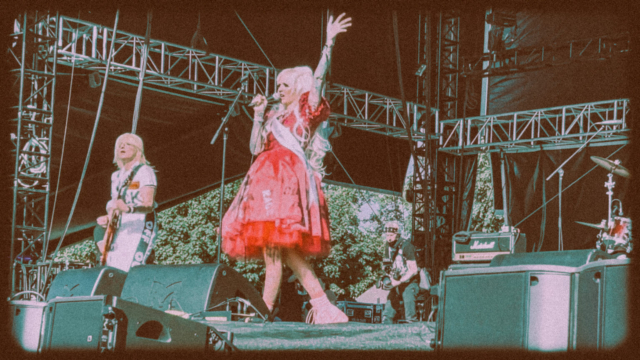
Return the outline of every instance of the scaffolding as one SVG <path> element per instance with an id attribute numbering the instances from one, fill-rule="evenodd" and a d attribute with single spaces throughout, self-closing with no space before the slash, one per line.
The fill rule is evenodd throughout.
<path id="1" fill-rule="evenodd" d="M 207 52 L 158 40 L 150 39 L 145 76 L 145 88 L 191 99 L 220 105 L 232 102 L 240 90 L 247 95 L 239 102 L 247 104 L 251 96 L 258 94 L 269 96 L 276 91 L 278 69 Z M 406 140 L 408 136 L 402 124 L 403 113 L 402 100 L 338 84 L 328 84 L 325 95 L 333 111 L 329 119 L 332 123 Z M 75 59 L 78 68 L 104 73 L 106 69 L 107 42 L 113 35 L 113 28 L 61 16 L 58 23 L 58 63 L 70 66 Z M 118 30 L 116 35 L 114 52 L 109 71 L 112 80 L 137 86 L 144 52 L 144 37 Z M 410 125 L 414 124 L 427 109 L 424 105 L 408 102 L 406 106 Z M 422 132 L 414 130 L 413 137 L 419 139 L 424 137 Z"/>
<path id="2" fill-rule="evenodd" d="M 45 252 L 49 226 L 48 219 L 50 180 L 51 141 L 54 116 L 53 112 L 56 75 L 57 38 L 56 33 L 57 17 L 44 12 L 25 13 L 15 20 L 9 51 L 15 66 L 11 72 L 19 83 L 18 95 L 19 99 L 18 105 L 13 107 L 16 111 L 16 118 L 11 120 L 12 132 L 11 137 L 15 147 L 13 153 L 15 165 L 13 187 L 13 210 L 12 221 L 10 267 L 12 295 L 16 289 L 14 269 L 26 269 L 25 264 L 32 263 L 45 257 L 40 251 Z M 40 276 L 32 277 L 25 273 L 22 277 L 24 281 L 18 285 L 21 291 L 30 291 L 41 293 L 44 285 L 38 280 Z"/>
<path id="3" fill-rule="evenodd" d="M 470 117 L 465 119 L 440 120 L 439 151 L 454 154 L 476 154 L 480 152 L 524 152 L 546 150 L 579 148 L 588 141 L 591 146 L 625 144 L 629 142 L 629 129 L 627 119 L 630 109 L 628 98 L 611 100 L 494 115 Z"/>

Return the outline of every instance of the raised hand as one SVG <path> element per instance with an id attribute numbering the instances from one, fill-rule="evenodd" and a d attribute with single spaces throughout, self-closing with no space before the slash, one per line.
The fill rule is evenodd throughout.
<path id="1" fill-rule="evenodd" d="M 333 16 L 330 16 L 328 21 L 327 28 L 327 41 L 333 41 L 337 35 L 337 34 L 342 33 L 347 31 L 347 28 L 351 26 L 351 17 L 344 18 L 345 13 L 341 13 L 334 21 Z"/>

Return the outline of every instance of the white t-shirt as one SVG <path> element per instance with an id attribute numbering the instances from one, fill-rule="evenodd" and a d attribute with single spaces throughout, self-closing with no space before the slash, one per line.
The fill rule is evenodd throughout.
<path id="1" fill-rule="evenodd" d="M 146 214 L 140 213 L 125 213 L 121 215 L 120 224 L 113 241 L 111 251 L 107 259 L 107 266 L 115 267 L 128 272 L 132 262 L 138 245 L 141 240 L 147 239 L 149 243 L 149 247 L 145 257 L 149 254 L 155 243 L 155 237 L 157 230 L 157 223 L 151 223 L 151 228 L 145 222 Z M 126 204 L 131 207 L 141 206 L 140 189 L 146 186 L 157 187 L 156 178 L 154 170 L 149 165 L 143 165 L 135 174 L 130 185 L 124 195 L 123 199 Z M 127 170 L 121 169 L 112 174 L 111 195 L 112 199 L 107 205 L 108 208 L 118 197 L 118 190 L 127 179 L 131 172 L 138 164 L 134 164 L 131 169 Z M 155 200 L 153 205 L 154 209 L 157 207 Z"/>
<path id="2" fill-rule="evenodd" d="M 140 189 L 146 186 L 157 187 L 157 182 L 154 170 L 149 165 L 143 165 L 136 173 L 124 195 L 123 199 L 126 204 L 132 207 L 142 206 L 142 201 L 140 197 Z M 109 207 L 118 197 L 118 190 L 127 179 L 132 171 L 138 164 L 134 164 L 129 170 L 121 169 L 113 173 L 111 177 L 111 200 L 106 207 Z M 156 208 L 157 206 L 156 202 L 154 201 L 153 207 Z"/>

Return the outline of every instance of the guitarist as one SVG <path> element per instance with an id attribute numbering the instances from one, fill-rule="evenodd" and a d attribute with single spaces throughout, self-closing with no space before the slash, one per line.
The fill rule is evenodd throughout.
<path id="1" fill-rule="evenodd" d="M 106 238 L 98 243 L 98 247 L 103 254 L 102 258 L 106 258 L 106 265 L 127 271 L 133 266 L 144 264 L 153 247 L 157 230 L 155 210 L 157 205 L 154 201 L 157 183 L 154 169 L 149 164 L 145 157 L 142 138 L 134 134 L 126 133 L 118 137 L 115 147 L 114 162 L 119 169 L 111 175 L 111 199 L 106 205 L 107 215 L 101 216 L 97 219 L 98 225 L 107 229 L 107 235 L 110 228 L 116 228 L 109 248 L 105 249 Z"/>

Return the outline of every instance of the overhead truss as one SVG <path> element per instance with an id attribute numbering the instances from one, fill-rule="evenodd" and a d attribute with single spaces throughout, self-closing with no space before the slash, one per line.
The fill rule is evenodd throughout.
<path id="1" fill-rule="evenodd" d="M 261 94 L 268 96 L 276 92 L 277 69 L 162 41 L 150 39 L 144 83 L 146 87 L 197 100 L 221 104 L 232 102 L 240 90 L 248 96 L 240 102 L 247 103 L 252 95 Z M 398 138 L 408 138 L 403 123 L 402 100 L 337 84 L 329 84 L 325 94 L 332 108 L 330 121 L 345 126 Z M 70 66 L 75 58 L 76 67 L 105 73 L 108 44 L 113 35 L 113 29 L 100 25 L 67 17 L 61 16 L 58 23 L 58 63 Z M 144 42 L 144 37 L 118 31 L 110 71 L 111 79 L 136 85 L 141 67 Z M 423 139 L 425 135 L 413 126 L 426 110 L 424 105 L 408 102 L 407 110 L 414 138 Z M 432 108 L 432 113 L 437 115 L 437 111 Z"/>
<path id="2" fill-rule="evenodd" d="M 443 120 L 439 122 L 441 136 L 439 142 L 439 151 L 455 154 L 470 154 L 488 151 L 525 152 L 532 151 L 577 148 L 588 142 L 593 146 L 623 144 L 628 143 L 630 130 L 627 122 L 630 106 L 628 98 L 590 103 L 494 115 L 472 117 L 464 119 Z"/>
<path id="3" fill-rule="evenodd" d="M 440 109 L 439 119 L 455 119 L 457 116 L 458 98 L 459 56 L 460 38 L 459 40 L 460 28 L 460 18 L 459 11 L 455 10 L 440 11 L 439 17 L 438 32 L 438 75 L 436 94 L 436 108 Z"/>

